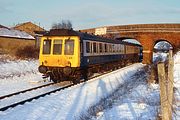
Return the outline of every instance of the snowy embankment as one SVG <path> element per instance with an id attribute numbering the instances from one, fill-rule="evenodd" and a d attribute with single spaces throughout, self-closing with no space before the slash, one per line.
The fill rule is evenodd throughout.
<path id="1" fill-rule="evenodd" d="M 174 109 L 173 112 L 174 110 L 174 115 L 173 119 L 175 120 L 179 120 L 180 118 L 180 52 L 178 52 L 174 57 L 174 83 L 175 91 L 174 95 L 175 97 Z"/>
<path id="2" fill-rule="evenodd" d="M 132 80 L 130 81 L 129 81 L 121 86 L 112 94 L 107 98 L 106 99 L 102 99 L 96 106 L 90 108 L 88 114 L 90 114 L 90 116 L 85 115 L 82 120 L 87 120 L 84 118 L 93 118 L 93 120 L 128 120 L 156 120 L 158 114 L 160 102 L 158 101 L 160 100 L 159 95 L 159 88 L 157 84 L 150 84 L 152 85 L 147 84 L 147 81 L 149 77 L 149 71 L 142 69 L 134 74 L 130 79 Z M 96 113 L 95 113 L 91 111 L 96 111 Z"/>
<path id="3" fill-rule="evenodd" d="M 24 105 L 13 108 L 3 112 L 0 112 L 0 119 L 3 120 L 15 120 L 13 119 L 22 120 L 28 120 L 26 119 L 35 120 L 69 120 L 77 118 L 79 118 L 79 115 L 86 112 L 91 106 L 96 104 L 103 98 L 105 98 L 115 91 L 117 88 L 125 83 L 136 79 L 131 79 L 132 76 L 138 71 L 144 67 L 144 65 L 140 64 L 135 64 L 130 66 L 129 66 L 100 77 L 96 78 L 91 81 L 77 85 L 55 93 L 44 97 L 37 100 L 33 100 L 32 102 L 26 103 Z"/>
<path id="4" fill-rule="evenodd" d="M 17 61 L 11 60 L 1 60 L 0 65 L 0 92 L 0 96 L 15 92 L 29 88 L 36 87 L 34 86 L 38 86 L 41 84 L 46 84 L 44 83 L 34 84 L 33 82 L 43 81 L 42 80 L 41 74 L 38 71 L 38 60 L 15 60 Z M 6 56 L 0 56 L 0 60 L 3 57 L 8 57 Z"/>

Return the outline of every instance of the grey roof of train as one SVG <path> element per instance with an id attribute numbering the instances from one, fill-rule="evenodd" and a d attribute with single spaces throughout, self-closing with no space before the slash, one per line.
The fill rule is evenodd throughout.
<path id="1" fill-rule="evenodd" d="M 46 32 L 44 35 L 45 36 L 78 36 L 82 38 L 85 38 L 85 40 L 89 40 L 87 39 L 91 40 L 93 39 L 95 41 L 109 42 L 112 43 L 120 43 L 130 45 L 135 45 L 140 46 L 140 45 L 132 43 L 129 43 L 124 41 L 112 39 L 99 36 L 95 35 L 93 35 L 85 33 L 79 31 L 75 31 L 71 29 L 51 29 L 51 30 Z"/>

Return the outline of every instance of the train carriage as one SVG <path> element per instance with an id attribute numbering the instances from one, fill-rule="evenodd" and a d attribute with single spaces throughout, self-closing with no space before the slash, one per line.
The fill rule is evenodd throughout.
<path id="1" fill-rule="evenodd" d="M 139 62 L 139 55 L 141 47 L 140 45 L 133 44 L 116 40 L 105 38 L 76 31 L 63 29 L 53 29 L 48 32 L 42 37 L 41 42 L 40 52 L 39 59 L 40 63 L 39 70 L 45 77 L 51 76 L 49 78 L 55 82 L 59 82 L 67 80 L 73 80 L 74 83 L 77 83 L 80 79 L 84 78 L 85 80 L 94 72 L 98 72 L 105 71 L 116 68 L 124 66 L 129 62 Z"/>

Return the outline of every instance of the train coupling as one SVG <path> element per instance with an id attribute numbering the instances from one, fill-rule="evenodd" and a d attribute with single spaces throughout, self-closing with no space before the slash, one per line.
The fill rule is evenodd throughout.
<path id="1" fill-rule="evenodd" d="M 50 72 L 46 72 L 48 73 L 42 75 L 42 78 L 45 79 L 49 77 L 51 75 L 47 74 Z"/>

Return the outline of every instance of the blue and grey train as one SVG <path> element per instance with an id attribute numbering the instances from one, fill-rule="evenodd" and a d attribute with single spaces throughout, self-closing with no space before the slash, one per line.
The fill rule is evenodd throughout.
<path id="1" fill-rule="evenodd" d="M 40 64 L 39 68 L 39 72 L 45 76 L 50 78 L 53 82 L 59 82 L 63 81 L 70 80 L 74 83 L 78 83 L 80 79 L 84 78 L 85 80 L 95 72 L 101 72 L 105 71 L 114 70 L 125 66 L 130 63 L 139 62 L 141 58 L 142 52 L 142 47 L 139 45 L 125 42 L 118 40 L 97 36 L 72 30 L 62 29 L 53 29 L 48 32 L 44 34 L 41 40 L 39 59 Z"/>

